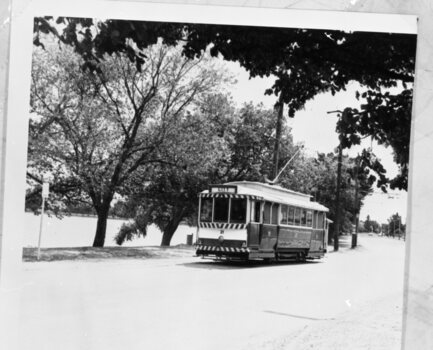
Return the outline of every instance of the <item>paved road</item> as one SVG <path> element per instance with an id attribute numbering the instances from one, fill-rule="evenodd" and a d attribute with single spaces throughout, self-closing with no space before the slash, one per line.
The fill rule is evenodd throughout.
<path id="1" fill-rule="evenodd" d="M 346 312 L 364 309 L 379 299 L 402 291 L 404 243 L 383 238 L 366 236 L 359 239 L 361 246 L 355 251 L 343 247 L 339 253 L 329 253 L 324 260 L 301 264 L 292 263 L 271 265 L 261 264 L 250 265 L 217 263 L 192 257 L 174 259 L 58 262 L 25 264 L 25 283 L 21 297 L 19 350 L 84 349 L 129 349 L 189 349 L 271 349 L 277 339 L 287 339 L 304 329 L 326 321 L 333 322 Z"/>

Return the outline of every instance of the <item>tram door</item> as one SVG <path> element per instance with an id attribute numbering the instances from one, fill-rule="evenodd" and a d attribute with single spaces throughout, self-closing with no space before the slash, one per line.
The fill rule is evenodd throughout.
<path id="1" fill-rule="evenodd" d="M 269 202 L 265 202 L 263 210 L 263 222 L 261 230 L 260 241 L 259 249 L 263 251 L 274 251 L 277 241 L 278 224 L 278 220 L 279 204 Z"/>
<path id="2" fill-rule="evenodd" d="M 325 220 L 325 231 L 324 244 L 324 248 L 327 249 L 328 240 L 329 224 L 332 223 L 333 223 L 333 221 L 327 218 Z"/>
<path id="3" fill-rule="evenodd" d="M 262 201 L 252 200 L 250 207 L 250 220 L 248 228 L 248 246 L 254 248 L 258 248 L 260 243 L 260 235 L 262 227 L 261 221 L 262 211 Z"/>

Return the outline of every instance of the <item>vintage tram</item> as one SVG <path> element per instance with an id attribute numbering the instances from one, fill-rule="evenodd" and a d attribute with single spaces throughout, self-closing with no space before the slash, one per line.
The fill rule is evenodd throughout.
<path id="1" fill-rule="evenodd" d="M 199 194 L 199 212 L 196 243 L 196 254 L 203 257 L 251 260 L 259 259 L 270 260 L 278 260 L 291 259 L 301 260 L 319 258 L 323 257 L 327 250 L 328 221 L 325 216 L 328 210 L 325 206 L 311 200 L 311 196 L 283 188 L 279 186 L 256 182 L 243 181 L 226 183 L 222 185 L 212 185 L 206 190 Z"/>

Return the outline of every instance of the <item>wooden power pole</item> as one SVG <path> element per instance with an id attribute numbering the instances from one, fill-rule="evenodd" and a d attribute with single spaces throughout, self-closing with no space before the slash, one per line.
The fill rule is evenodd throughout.
<path id="1" fill-rule="evenodd" d="M 336 201 L 335 205 L 336 209 L 336 216 L 334 230 L 334 251 L 338 251 L 339 247 L 339 234 L 340 228 L 341 212 L 340 207 L 341 209 L 340 203 L 341 181 L 342 156 L 342 148 L 341 141 L 338 148 L 339 150 L 338 157 L 337 174 L 337 178 Z"/>
<path id="2" fill-rule="evenodd" d="M 352 242 L 351 247 L 354 248 L 357 246 L 357 236 L 358 230 L 359 210 L 358 198 L 359 192 L 359 182 L 358 178 L 359 158 L 359 154 L 355 165 L 355 193 L 354 204 L 355 208 L 354 225 L 353 223 L 354 227 L 352 234 Z"/>
<path id="3" fill-rule="evenodd" d="M 277 115 L 275 141 L 273 157 L 273 159 L 272 179 L 276 178 L 278 173 L 279 159 L 279 154 L 281 138 L 282 126 L 283 121 L 284 105 L 283 97 L 283 93 L 281 90 L 279 100 L 276 105 Z"/>

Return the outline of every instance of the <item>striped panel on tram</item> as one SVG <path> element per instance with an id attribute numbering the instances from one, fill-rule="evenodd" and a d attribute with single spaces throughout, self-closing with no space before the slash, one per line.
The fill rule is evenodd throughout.
<path id="1" fill-rule="evenodd" d="M 251 249 L 247 248 L 231 247 L 215 246 L 197 245 L 196 248 L 198 252 L 217 252 L 236 253 L 249 253 Z"/>
<path id="2" fill-rule="evenodd" d="M 229 194 L 221 193 L 217 194 L 213 193 L 212 194 L 206 193 L 198 195 L 203 198 L 249 198 L 255 200 L 262 200 L 262 198 L 258 196 L 249 195 L 239 194 Z"/>
<path id="3" fill-rule="evenodd" d="M 201 222 L 199 225 L 200 228 L 204 228 L 223 229 L 243 229 L 247 227 L 247 225 L 245 224 L 238 224 L 218 223 L 211 223 Z"/>

